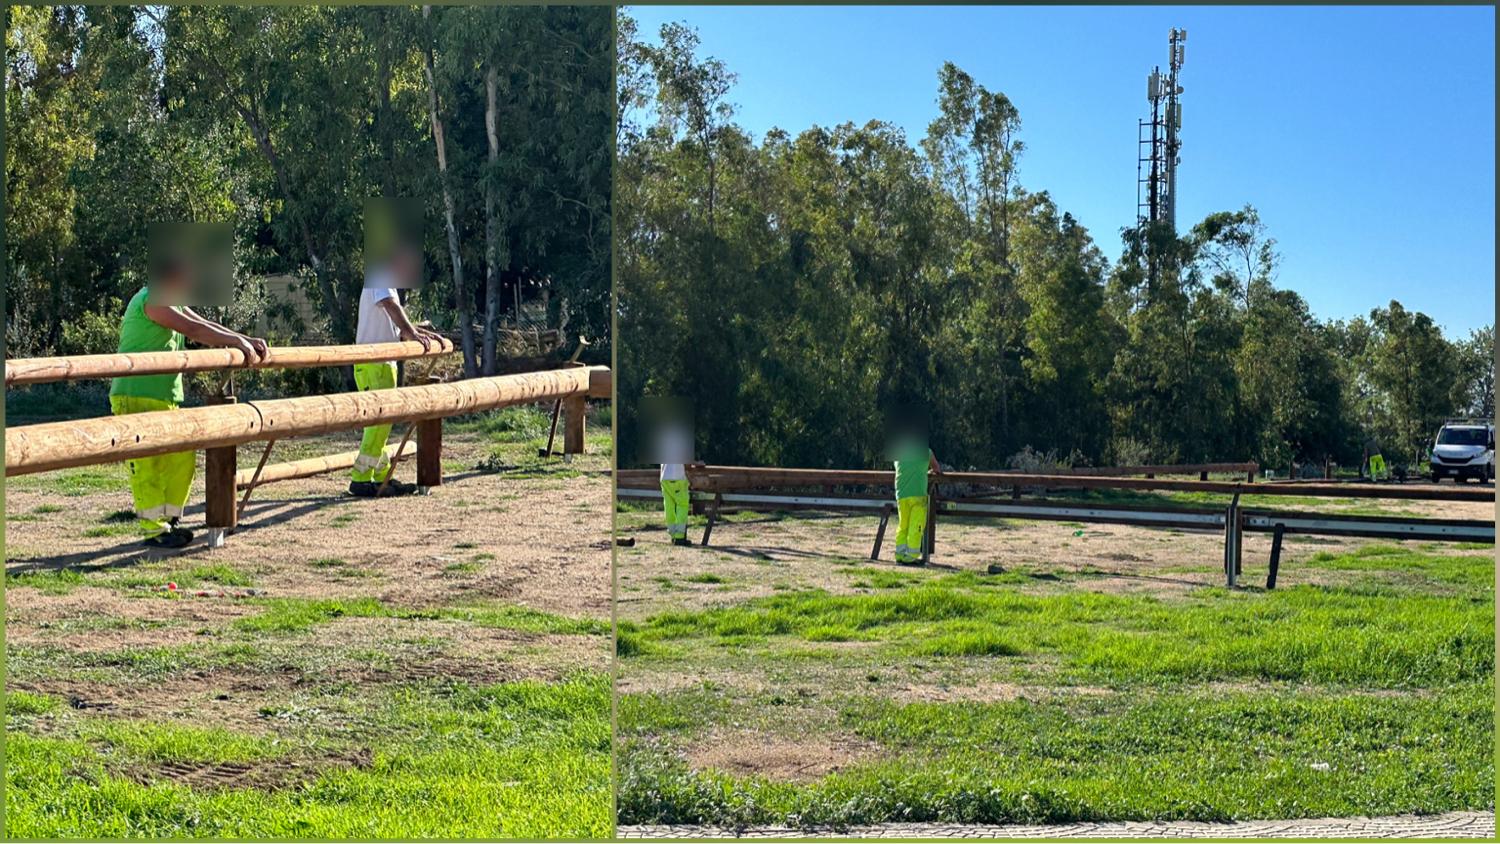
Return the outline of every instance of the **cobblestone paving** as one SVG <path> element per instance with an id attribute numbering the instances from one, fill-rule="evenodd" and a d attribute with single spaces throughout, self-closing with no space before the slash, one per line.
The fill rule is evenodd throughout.
<path id="1" fill-rule="evenodd" d="M 762 838 L 847 837 L 905 839 L 1006 838 L 1194 838 L 1211 839 L 1234 838 L 1494 838 L 1496 830 L 1494 812 L 1455 812 L 1437 815 L 1254 821 L 1231 823 L 1175 822 L 1136 822 L 982 826 L 938 824 L 896 824 L 823 831 L 774 826 L 740 830 L 695 826 L 620 826 L 617 833 L 619 838 Z"/>

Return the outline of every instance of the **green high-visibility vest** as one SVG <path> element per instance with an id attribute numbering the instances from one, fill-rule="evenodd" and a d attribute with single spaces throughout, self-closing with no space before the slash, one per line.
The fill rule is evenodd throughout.
<path id="1" fill-rule="evenodd" d="M 122 353 L 180 351 L 185 347 L 184 335 L 150 319 L 144 311 L 148 297 L 148 290 L 144 287 L 129 301 L 121 320 L 118 352 Z M 182 374 L 161 374 L 117 377 L 112 380 L 110 395 L 149 398 L 180 405 L 184 399 Z"/>
<path id="2" fill-rule="evenodd" d="M 928 470 L 930 465 L 931 449 L 921 445 L 905 446 L 896 454 L 894 463 L 896 496 L 898 499 L 911 497 L 926 496 L 928 491 Z"/>

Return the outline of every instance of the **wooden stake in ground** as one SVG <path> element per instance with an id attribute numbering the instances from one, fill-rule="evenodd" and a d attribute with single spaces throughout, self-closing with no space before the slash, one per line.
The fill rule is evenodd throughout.
<path id="1" fill-rule="evenodd" d="M 412 435 L 416 430 L 418 422 L 408 424 L 394 456 L 390 462 L 388 471 L 377 491 L 376 498 L 380 497 L 393 479 L 395 472 L 406 446 Z"/>
<path id="2" fill-rule="evenodd" d="M 244 487 L 245 492 L 239 503 L 236 513 L 236 518 L 241 518 L 255 488 L 258 484 L 262 473 L 275 444 L 276 440 L 268 440 L 264 448 L 255 470 L 248 482 Z M 238 473 L 236 473 L 236 489 L 240 488 Z"/>

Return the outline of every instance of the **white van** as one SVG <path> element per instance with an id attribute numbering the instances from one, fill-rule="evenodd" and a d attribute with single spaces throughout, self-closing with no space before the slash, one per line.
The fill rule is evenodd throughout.
<path id="1" fill-rule="evenodd" d="M 1495 429 L 1493 423 L 1486 420 L 1453 420 L 1444 424 L 1436 437 L 1429 460 L 1433 481 L 1451 477 L 1458 483 L 1471 477 L 1481 481 L 1493 481 L 1495 477 Z"/>

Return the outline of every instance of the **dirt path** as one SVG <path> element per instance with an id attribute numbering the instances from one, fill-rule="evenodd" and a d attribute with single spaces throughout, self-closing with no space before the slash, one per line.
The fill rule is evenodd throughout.
<path id="1" fill-rule="evenodd" d="M 222 549 L 208 549 L 200 540 L 182 551 L 150 555 L 140 548 L 128 519 L 106 535 L 110 515 L 131 507 L 128 493 L 107 490 L 68 497 L 34 482 L 7 491 L 8 574 L 64 568 L 86 572 L 125 572 L 149 563 L 243 566 L 254 578 L 257 590 L 270 596 L 330 596 L 367 595 L 408 606 L 448 603 L 459 597 L 504 598 L 548 612 L 609 616 L 609 460 L 586 455 L 570 465 L 554 464 L 558 477 L 521 477 L 472 471 L 484 449 L 473 437 L 450 437 L 445 444 L 445 484 L 430 495 L 373 500 L 348 497 L 344 472 L 269 485 L 256 491 L 236 532 Z M 12 624 L 35 612 L 47 616 L 52 601 L 17 588 L 9 601 Z M 191 529 L 203 528 L 201 470 L 184 524 Z M 318 438 L 326 452 L 352 448 L 358 441 L 347 436 Z M 257 455 L 246 450 L 241 459 L 253 467 Z M 410 475 L 409 462 L 397 475 Z"/>
<path id="2" fill-rule="evenodd" d="M 1235 838 L 1378 838 L 1493 839 L 1496 831 L 1494 812 L 1456 812 L 1427 816 L 1408 815 L 1373 818 L 1323 818 L 1317 819 L 1250 821 L 1231 823 L 1159 822 L 1087 823 L 1048 825 L 971 826 L 942 824 L 897 824 L 841 830 L 806 830 L 784 827 L 764 827 L 739 830 L 692 826 L 619 826 L 619 838 L 766 838 L 771 839 L 829 837 L 912 839 L 1061 838 L 1195 838 L 1212 839 Z"/>

